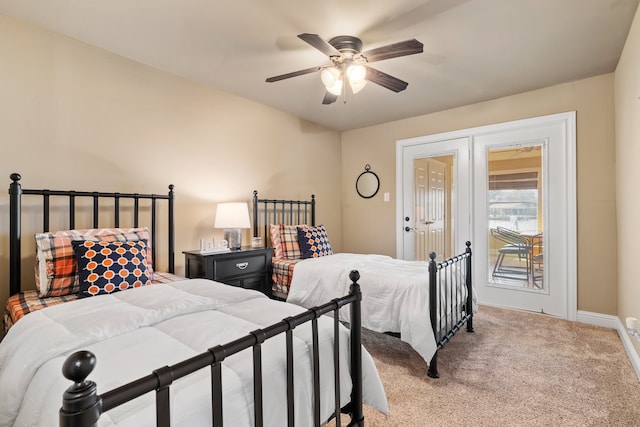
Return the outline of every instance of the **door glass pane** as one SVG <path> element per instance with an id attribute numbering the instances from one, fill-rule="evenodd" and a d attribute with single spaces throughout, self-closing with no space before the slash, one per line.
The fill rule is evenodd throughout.
<path id="1" fill-rule="evenodd" d="M 542 144 L 488 150 L 488 179 L 489 285 L 513 287 L 536 291 L 544 290 L 543 211 L 542 198 Z"/>

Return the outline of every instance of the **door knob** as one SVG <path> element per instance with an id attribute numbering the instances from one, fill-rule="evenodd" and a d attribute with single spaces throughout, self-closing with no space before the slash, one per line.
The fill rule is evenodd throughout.
<path id="1" fill-rule="evenodd" d="M 410 232 L 411 231 L 411 227 L 407 227 L 409 226 L 405 227 L 405 231 L 407 232 Z"/>

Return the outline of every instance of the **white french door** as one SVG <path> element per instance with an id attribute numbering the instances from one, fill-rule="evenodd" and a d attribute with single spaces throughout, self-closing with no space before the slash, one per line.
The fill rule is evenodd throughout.
<path id="1" fill-rule="evenodd" d="M 396 150 L 398 203 L 396 209 L 397 223 L 397 258 L 417 259 L 415 251 L 417 231 L 414 166 L 417 159 L 449 155 L 454 157 L 452 196 L 453 220 L 451 224 L 455 254 L 463 251 L 465 240 L 472 240 L 474 281 L 480 304 L 508 307 L 546 313 L 574 321 L 577 313 L 575 154 L 575 112 L 570 112 L 399 141 Z M 497 240 L 490 229 L 499 227 L 506 228 L 527 244 L 519 252 L 516 243 Z M 534 203 L 529 199 L 515 200 L 523 194 L 534 194 Z M 529 193 L 513 191 L 495 191 L 505 189 L 528 189 Z"/>
<path id="2" fill-rule="evenodd" d="M 575 196 L 568 171 L 575 169 L 571 143 L 573 131 L 565 116 L 556 115 L 504 125 L 501 129 L 474 137 L 474 236 L 476 260 L 474 264 L 477 291 L 482 303 L 546 313 L 568 319 L 571 310 L 575 314 L 575 304 L 569 311 L 570 293 L 576 290 L 569 285 L 575 272 L 570 270 L 575 267 Z M 506 228 L 515 231 L 525 237 L 523 247 L 524 271 L 519 276 L 506 269 L 507 275 L 496 275 L 496 261 L 491 258 L 491 248 L 499 244 L 496 250 L 512 254 L 503 257 L 503 262 L 510 256 L 514 259 L 512 242 L 492 241 L 491 224 L 496 219 L 490 217 L 490 203 L 489 178 L 492 174 L 490 165 L 494 153 L 514 153 L 524 152 L 540 151 L 541 159 L 538 177 L 540 183 L 539 214 L 531 227 L 516 225 Z M 534 235 L 543 237 L 544 249 L 535 254 L 531 243 Z M 539 256 L 542 268 L 537 268 L 532 262 L 535 256 Z M 524 176 L 531 172 L 525 169 L 523 173 L 510 174 Z M 536 271 L 540 279 L 534 280 Z"/>

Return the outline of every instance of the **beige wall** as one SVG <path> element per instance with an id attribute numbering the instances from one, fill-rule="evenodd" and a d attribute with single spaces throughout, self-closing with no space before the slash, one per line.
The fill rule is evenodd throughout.
<path id="1" fill-rule="evenodd" d="M 174 184 L 176 193 L 176 263 L 179 274 L 184 272 L 182 250 L 198 248 L 200 238 L 221 237 L 221 230 L 212 230 L 216 203 L 224 201 L 249 201 L 255 188 L 265 197 L 307 198 L 315 192 L 318 202 L 318 216 L 327 227 L 333 247 L 341 250 L 340 176 L 332 172 L 340 162 L 340 133 L 301 120 L 291 115 L 233 95 L 162 72 L 76 41 L 0 15 L 0 182 L 5 190 L 0 191 L 0 302 L 3 306 L 8 294 L 8 197 L 9 173 L 20 172 L 24 188 L 115 191 L 166 192 L 168 183 Z M 25 257 L 32 257 L 32 233 L 25 229 Z M 328 173 L 310 173 L 309 163 Z"/>
<path id="2" fill-rule="evenodd" d="M 24 186 L 115 191 L 163 192 L 169 183 L 176 185 L 177 257 L 178 272 L 183 272 L 182 250 L 197 247 L 200 238 L 220 237 L 220 232 L 211 229 L 216 202 L 249 200 L 253 188 L 270 197 L 306 197 L 313 192 L 318 198 L 318 219 L 327 226 L 335 250 L 395 254 L 395 141 L 402 139 L 572 110 L 577 111 L 578 203 L 578 309 L 614 315 L 632 310 L 622 306 L 638 293 L 632 294 L 630 272 L 621 267 L 620 274 L 625 275 L 618 298 L 615 273 L 600 266 L 616 265 L 614 114 L 614 75 L 609 74 L 486 102 L 340 134 L 254 102 L 156 70 L 112 54 L 0 15 L 0 132 L 1 138 L 0 177 L 7 177 L 13 171 L 22 173 Z M 8 295 L 7 193 L 0 191 L 0 303 Z M 373 199 L 360 199 L 355 192 L 355 180 L 367 162 L 381 178 L 381 190 Z M 638 90 L 638 43 L 626 50 L 629 64 L 618 71 L 616 82 Z M 342 174 L 309 174 L 306 165 L 311 161 L 330 171 L 342 163 Z M 620 117 L 632 142 L 639 129 Z M 627 116 L 638 115 L 631 96 Z M 628 204 L 635 203 L 631 187 L 626 191 Z M 630 142 L 626 152 L 621 151 L 628 161 L 634 147 Z M 385 191 L 392 195 L 389 203 L 382 202 Z M 632 213 L 617 219 L 631 222 Z M 629 166 L 624 175 L 632 174 L 633 166 Z"/>
<path id="3" fill-rule="evenodd" d="M 627 316 L 640 318 L 640 282 L 637 255 L 640 242 L 640 229 L 638 225 L 640 217 L 640 192 L 637 185 L 640 180 L 640 15 L 640 7 L 636 14 L 620 60 L 615 73 L 616 139 L 616 165 L 617 219 L 620 231 L 618 235 L 618 252 L 619 256 L 618 269 L 619 284 L 618 295 L 618 314 L 624 323 Z M 636 350 L 640 353 L 640 343 L 633 339 Z"/>
<path id="4" fill-rule="evenodd" d="M 494 100 L 381 125 L 345 132 L 342 136 L 342 149 L 343 247 L 346 252 L 375 252 L 395 256 L 395 159 L 396 141 L 403 139 L 569 111 L 577 111 L 577 201 L 578 223 L 578 309 L 592 312 L 616 315 L 618 303 L 616 269 L 615 175 L 613 73 Z M 353 188 L 354 179 L 367 162 L 381 178 L 380 194 L 369 200 L 359 198 Z M 391 193 L 391 202 L 383 203 L 383 192 Z"/>

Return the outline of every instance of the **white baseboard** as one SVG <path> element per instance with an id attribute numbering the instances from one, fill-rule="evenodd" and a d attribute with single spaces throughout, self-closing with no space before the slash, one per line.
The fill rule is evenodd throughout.
<path id="1" fill-rule="evenodd" d="M 626 352 L 639 380 L 640 378 L 640 357 L 633 344 L 630 336 L 627 332 L 625 327 L 617 316 L 582 311 L 578 311 L 576 320 L 579 322 L 614 329 L 616 329 L 620 337 Z"/>
<path id="2" fill-rule="evenodd" d="M 617 327 L 620 322 L 617 316 L 583 311 L 578 310 L 576 320 L 581 323 L 591 324 L 592 325 L 610 328 L 611 329 L 617 329 Z"/>

